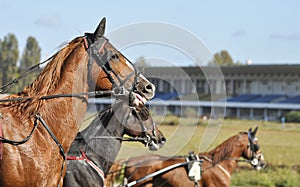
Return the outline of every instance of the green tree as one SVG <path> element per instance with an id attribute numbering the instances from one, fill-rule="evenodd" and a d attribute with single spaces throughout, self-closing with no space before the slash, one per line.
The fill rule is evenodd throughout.
<path id="1" fill-rule="evenodd" d="M 209 65 L 212 65 L 216 63 L 217 64 L 221 66 L 228 66 L 239 65 L 239 63 L 235 63 L 227 50 L 222 50 L 222 51 L 215 54 L 214 57 L 213 61 L 211 61 L 210 60 Z"/>
<path id="2" fill-rule="evenodd" d="M 41 56 L 41 49 L 39 46 L 37 40 L 33 37 L 31 36 L 27 38 L 27 40 L 26 45 L 21 58 L 19 72 L 21 74 L 27 71 L 28 68 L 40 62 Z M 25 77 L 20 80 L 19 84 L 21 89 L 33 82 L 35 78 L 36 78 L 40 71 L 39 69 L 35 69 L 34 71 L 29 74 Z"/>
<path id="3" fill-rule="evenodd" d="M 18 43 L 17 38 L 13 35 L 15 34 L 7 34 L 9 35 L 5 36 L 1 46 L 0 57 L 1 55 L 1 63 L 2 85 L 4 85 L 10 82 L 16 77 L 17 77 L 17 64 L 19 53 L 18 47 Z M 12 87 L 14 88 L 10 90 L 14 92 L 18 90 L 17 87 Z"/>
<path id="4" fill-rule="evenodd" d="M 136 68 L 137 68 L 139 72 L 143 72 L 145 68 L 149 67 L 149 65 L 146 61 L 146 59 L 142 56 L 137 59 L 136 60 L 134 64 Z"/>

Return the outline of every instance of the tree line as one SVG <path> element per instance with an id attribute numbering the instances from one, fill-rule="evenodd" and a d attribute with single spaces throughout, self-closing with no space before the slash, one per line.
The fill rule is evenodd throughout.
<path id="1" fill-rule="evenodd" d="M 41 58 L 41 49 L 37 41 L 34 37 L 30 36 L 27 38 L 25 47 L 22 54 L 20 56 L 19 45 L 17 39 L 15 35 L 10 33 L 3 37 L 5 38 L 0 38 L 0 85 L 1 87 L 9 83 L 21 75 L 28 70 L 28 68 L 39 63 Z M 38 69 L 29 74 L 25 77 L 21 79 L 13 86 L 7 91 L 11 93 L 15 93 L 20 91 L 34 80 L 41 70 L 38 67 Z M 1 89 L 0 92 L 1 94 Z"/>
<path id="2" fill-rule="evenodd" d="M 208 62 L 208 65 L 219 64 L 217 65 L 224 66 L 235 66 L 242 65 L 242 63 L 238 61 L 235 62 L 227 50 L 222 50 L 219 52 L 215 53 L 212 60 Z"/>

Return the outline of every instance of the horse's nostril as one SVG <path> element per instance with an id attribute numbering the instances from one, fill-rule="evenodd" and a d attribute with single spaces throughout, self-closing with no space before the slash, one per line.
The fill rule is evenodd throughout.
<path id="1" fill-rule="evenodd" d="M 155 91 L 155 86 L 152 84 L 150 83 L 145 86 L 145 90 L 143 90 L 147 93 L 151 93 Z"/>
<path id="2" fill-rule="evenodd" d="M 152 84 L 151 86 L 150 84 L 146 86 L 146 89 L 151 90 L 152 90 Z"/>
<path id="3" fill-rule="evenodd" d="M 160 139 L 160 143 L 163 144 L 165 144 L 167 140 L 166 141 L 166 137 L 165 139 L 164 137 Z"/>

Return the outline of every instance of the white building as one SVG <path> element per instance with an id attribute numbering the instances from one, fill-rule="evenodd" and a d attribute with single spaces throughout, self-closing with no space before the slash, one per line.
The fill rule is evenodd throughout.
<path id="1" fill-rule="evenodd" d="M 276 120 L 280 118 L 283 114 L 291 110 L 300 110 L 300 65 L 246 65 L 242 66 L 227 66 L 219 68 L 215 67 L 152 67 L 147 69 L 145 73 L 147 78 L 157 86 L 157 99 L 164 100 L 164 105 L 167 105 L 170 112 L 180 115 L 182 112 L 182 108 L 191 107 L 196 108 L 200 115 L 209 115 L 212 101 L 216 102 L 226 102 L 226 109 L 225 116 L 231 117 L 255 119 Z M 157 106 L 157 109 L 161 108 L 159 102 L 152 102 L 153 105 Z M 180 100 L 181 104 L 176 104 L 176 100 Z M 194 102 L 189 102 L 198 100 L 196 107 Z"/>

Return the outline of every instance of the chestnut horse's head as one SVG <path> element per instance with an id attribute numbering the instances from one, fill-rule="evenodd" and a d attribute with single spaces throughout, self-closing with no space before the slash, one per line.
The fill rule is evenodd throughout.
<path id="1" fill-rule="evenodd" d="M 89 53 L 89 59 L 90 85 L 90 89 L 93 89 L 93 87 L 97 90 L 110 90 L 116 87 L 124 87 L 128 90 L 131 95 L 131 100 L 134 105 L 144 105 L 146 101 L 152 99 L 154 96 L 155 90 L 155 86 L 144 77 L 143 75 L 139 74 L 137 70 L 133 64 L 121 53 L 110 43 L 108 39 L 104 37 L 106 19 L 103 18 L 94 33 L 86 33 L 86 37 L 85 44 L 86 42 L 86 47 Z"/>
<path id="2" fill-rule="evenodd" d="M 257 126 L 254 130 L 253 132 L 251 128 L 250 128 L 247 133 L 248 135 L 248 143 L 247 148 L 244 152 L 244 157 L 245 157 L 252 162 L 250 162 L 254 169 L 259 170 L 265 167 L 266 165 L 262 152 L 258 143 L 258 138 L 257 140 L 256 135 L 258 128 Z"/>

